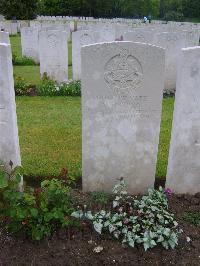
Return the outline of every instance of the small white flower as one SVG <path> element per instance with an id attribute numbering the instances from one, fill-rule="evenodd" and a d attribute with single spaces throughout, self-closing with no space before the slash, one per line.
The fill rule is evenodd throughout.
<path id="1" fill-rule="evenodd" d="M 192 241 L 190 237 L 187 236 L 186 239 L 188 243 Z"/>
<path id="2" fill-rule="evenodd" d="M 103 251 L 103 247 L 102 246 L 98 246 L 92 250 L 94 251 L 92 252 L 99 253 Z"/>

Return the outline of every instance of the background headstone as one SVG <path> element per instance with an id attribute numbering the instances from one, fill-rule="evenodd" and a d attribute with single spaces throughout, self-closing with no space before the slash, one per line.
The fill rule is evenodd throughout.
<path id="1" fill-rule="evenodd" d="M 22 51 L 22 55 L 33 59 L 36 63 L 39 63 L 39 31 L 37 27 L 23 27 L 21 30 L 21 41 Z"/>
<path id="2" fill-rule="evenodd" d="M 0 43 L 10 44 L 9 33 L 4 31 L 0 31 Z"/>
<path id="3" fill-rule="evenodd" d="M 68 46 L 67 39 L 68 37 L 66 32 L 60 31 L 46 31 L 44 30 L 40 32 L 39 37 L 39 44 L 40 66 L 40 72 L 42 77 L 45 73 L 46 73 L 49 78 L 54 80 L 58 82 L 67 82 L 68 80 Z"/>
<path id="4" fill-rule="evenodd" d="M 128 41 L 144 43 L 153 44 L 154 40 L 154 36 L 155 32 L 151 30 L 140 30 L 136 29 L 138 30 L 126 32 L 124 35 L 124 41 Z"/>
<path id="5" fill-rule="evenodd" d="M 180 32 L 164 32 L 156 34 L 154 44 L 161 47 L 166 49 L 166 56 L 165 77 L 165 92 L 174 92 L 176 88 L 177 70 L 178 63 L 181 56 L 181 49 L 184 48 L 188 47 L 191 42 L 189 44 L 188 37 L 188 33 L 183 31 L 178 31 Z"/>
<path id="6" fill-rule="evenodd" d="M 182 57 L 180 63 L 178 72 L 175 107 L 172 133 L 168 166 L 166 186 L 172 189 L 176 193 L 187 193 L 192 194 L 200 192 L 200 47 L 196 47 L 192 48 L 187 48 L 182 50 Z"/>
<path id="7" fill-rule="evenodd" d="M 81 78 L 81 47 L 85 45 L 92 44 L 98 42 L 99 37 L 99 33 L 98 32 L 90 31 L 77 31 L 72 33 L 72 61 L 73 75 L 73 79 L 76 80 L 80 80 Z"/>

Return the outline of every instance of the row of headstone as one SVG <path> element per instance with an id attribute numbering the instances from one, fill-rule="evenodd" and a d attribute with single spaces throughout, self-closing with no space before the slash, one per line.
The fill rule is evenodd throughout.
<path id="1" fill-rule="evenodd" d="M 56 81 L 60 83 L 61 82 L 67 82 L 68 78 L 68 34 L 66 31 L 62 31 L 62 29 L 55 28 L 55 31 L 50 28 L 44 28 L 40 30 L 38 27 L 24 27 L 21 31 L 22 55 L 33 59 L 35 62 L 40 63 L 40 68 L 41 78 L 45 74 L 51 79 Z"/>
<path id="2" fill-rule="evenodd" d="M 146 193 L 147 189 L 154 186 L 160 127 L 162 104 L 162 93 L 164 85 L 165 65 L 165 52 L 163 48 L 158 47 L 147 44 L 126 42 L 116 42 L 110 43 L 89 45 L 82 48 L 82 131 L 82 147 L 83 159 L 82 163 L 83 189 L 87 191 L 110 191 L 119 178 L 124 177 L 128 185 L 129 193 Z M 172 188 L 174 192 L 194 194 L 200 191 L 200 123 L 200 92 L 199 88 L 200 78 L 200 47 L 182 49 L 178 76 L 175 108 L 166 186 Z"/>
<path id="3" fill-rule="evenodd" d="M 152 29 L 147 31 L 147 29 L 139 29 L 139 28 L 132 31 L 126 32 L 122 30 L 121 34 L 121 40 L 128 41 L 147 43 L 159 46 L 166 49 L 166 55 L 165 78 L 165 88 L 164 92 L 170 93 L 175 91 L 176 83 L 176 75 L 177 63 L 180 57 L 181 49 L 186 47 L 197 46 L 199 43 L 199 32 L 195 30 L 191 31 L 169 32 L 158 32 L 157 29 Z M 116 38 L 116 33 L 111 29 L 106 29 L 102 31 L 102 36 L 98 36 L 98 32 L 90 31 L 79 31 L 72 34 L 72 51 L 73 73 L 73 79 L 80 79 L 81 73 L 81 67 L 80 51 L 82 46 L 95 43 L 104 42 L 109 42 L 120 39 Z"/>
<path id="4" fill-rule="evenodd" d="M 40 29 L 40 31 L 38 27 L 25 27 L 21 29 L 21 33 L 22 55 L 28 57 L 32 58 L 35 62 L 40 63 L 41 76 L 45 73 L 51 78 L 59 82 L 65 82 L 68 75 L 64 76 L 68 71 L 68 66 L 66 66 L 66 59 L 68 55 L 67 44 L 66 40 L 58 36 L 63 36 L 63 31 L 57 28 L 55 30 L 51 30 L 51 28 L 44 28 Z M 72 50 L 73 72 L 73 79 L 78 81 L 81 77 L 81 46 L 89 44 L 103 42 L 110 42 L 115 40 L 115 32 L 106 27 L 101 30 L 97 31 L 77 31 L 72 34 Z M 53 42 L 54 47 L 53 52 L 51 48 Z M 61 53 L 63 56 L 58 55 Z M 65 31 L 65 36 L 67 34 Z M 53 37 L 55 39 L 52 41 Z M 68 41 L 68 34 L 67 39 Z"/>
<path id="5" fill-rule="evenodd" d="M 114 22 L 112 23 L 118 22 L 116 23 L 137 24 L 141 24 L 142 21 L 143 23 L 143 17 L 142 19 L 138 19 L 128 18 L 130 19 L 124 18 L 98 18 L 88 17 L 62 16 L 38 16 L 36 20 L 37 21 L 43 22 L 44 21 L 68 21 L 85 22 L 94 22 L 99 23 L 97 22 L 102 22 L 106 23 L 106 22 L 110 23 Z M 184 22 L 166 21 L 168 22 L 161 20 L 153 20 L 152 19 L 151 24 L 160 25 L 166 25 L 164 24 L 171 25 L 182 26 L 186 25 L 187 26 L 192 25 L 196 25 L 196 23 L 188 22 Z"/>
<path id="6" fill-rule="evenodd" d="M 26 21 L 22 20 L 12 21 L 5 21 L 7 20 L 2 21 L 0 26 L 4 25 L 3 26 L 3 28 L 11 34 L 16 34 L 21 31 L 21 28 L 31 26 L 38 26 L 42 27 L 46 25 L 58 24 L 59 25 L 69 24 L 72 33 L 75 29 L 75 24 L 78 29 L 87 30 L 91 30 L 90 26 L 95 25 L 97 26 L 101 24 L 108 25 L 113 25 L 113 26 L 117 24 L 129 27 L 148 26 L 148 24 L 144 24 L 141 19 L 127 19 L 119 18 L 107 19 L 103 18 L 95 19 L 91 17 L 78 17 L 44 16 L 38 17 L 36 20 Z M 162 21 L 155 21 L 153 20 L 150 25 L 153 25 L 161 27 L 167 26 L 176 27 L 181 27 L 181 28 L 185 27 L 189 28 L 190 27 L 197 27 L 197 24 L 193 23 L 185 22 L 168 22 L 167 24 Z"/>
<path id="7" fill-rule="evenodd" d="M 37 27 L 39 31 L 40 30 L 61 30 L 67 32 L 68 36 L 68 40 L 72 39 L 71 38 L 71 32 L 72 32 L 74 28 L 74 24 L 69 22 L 65 23 L 64 22 L 56 21 L 51 22 L 47 21 L 42 22 L 42 23 L 38 21 L 31 21 L 30 23 L 30 27 Z"/>
<path id="8" fill-rule="evenodd" d="M 8 21 L 4 22 L 5 21 L 0 21 L 0 31 L 2 30 L 7 32 L 11 35 L 16 35 L 18 32 L 18 26 L 17 22 L 12 22 Z"/>
<path id="9" fill-rule="evenodd" d="M 165 92 L 174 92 L 176 87 L 176 80 L 177 66 L 181 53 L 181 49 L 184 48 L 194 46 L 198 46 L 199 42 L 200 32 L 196 30 L 174 32 L 176 31 L 168 32 L 158 32 L 158 30 L 151 30 L 147 31 L 146 29 L 138 30 L 124 33 L 124 40 L 127 41 L 147 43 L 155 45 L 166 49 L 166 54 L 165 79 Z"/>
<path id="10" fill-rule="evenodd" d="M 100 22 L 94 23 L 84 22 L 88 31 L 79 30 L 72 33 L 72 56 L 73 78 L 75 81 L 81 78 L 81 57 L 80 55 L 81 47 L 85 45 L 102 42 L 111 42 L 117 40 L 139 42 L 152 44 L 166 49 L 165 83 L 165 87 L 164 92 L 171 93 L 175 92 L 177 63 L 179 59 L 182 47 L 183 48 L 199 45 L 200 30 L 198 29 L 184 30 L 186 29 L 185 25 L 181 26 L 181 31 L 180 26 L 168 25 L 140 27 L 135 28 L 116 23 L 114 24 L 108 24 Z M 40 32 L 50 30 L 65 31 L 69 34 L 69 24 L 62 24 L 62 21 L 56 21 L 50 22 L 44 20 L 43 24 L 37 21 L 33 21 L 35 27 L 25 27 L 21 29 L 22 49 L 22 54 L 25 56 L 30 57 L 38 63 L 40 60 L 39 55 L 41 54 L 39 44 L 39 36 Z M 68 40 L 70 35 L 67 36 Z M 61 80 L 59 78 L 55 80 Z"/>
<path id="11" fill-rule="evenodd" d="M 81 48 L 85 45 L 86 45 L 103 42 L 111 42 L 115 40 L 115 33 L 111 31 L 107 32 L 107 34 L 106 35 L 106 31 L 77 31 L 73 33 L 72 34 L 72 59 L 73 65 L 72 63 L 73 71 L 73 79 L 76 80 L 80 80 L 81 78 Z"/>
<path id="12" fill-rule="evenodd" d="M 89 45 L 82 48 L 82 88 L 83 144 L 83 188 L 87 191 L 95 191 L 99 190 L 110 191 L 118 178 L 124 177 L 128 185 L 129 193 L 145 193 L 149 187 L 153 187 L 155 179 L 155 173 L 159 139 L 162 104 L 162 94 L 164 85 L 165 59 L 165 52 L 163 48 L 158 47 L 147 44 L 127 42 L 115 42 Z M 170 149 L 167 178 L 167 185 L 177 193 L 188 193 L 192 194 L 200 192 L 200 163 L 199 159 L 200 151 L 200 126 L 199 122 L 200 112 L 200 94 L 199 90 L 200 74 L 200 47 L 182 49 L 181 60 L 179 67 L 173 126 Z M 0 47 L 0 160 L 7 164 L 11 160 L 16 165 L 21 165 L 20 157 L 17 122 L 13 78 L 12 59 L 10 44 L 2 43 Z M 61 37 L 57 31 L 50 33 L 48 31 L 41 34 L 49 34 L 47 38 L 40 38 L 44 46 L 49 44 L 52 54 L 57 44 L 57 39 L 63 39 L 62 44 L 68 39 L 63 31 Z M 47 43 L 46 39 L 50 40 L 50 44 Z M 53 55 L 51 60 L 55 59 Z"/>

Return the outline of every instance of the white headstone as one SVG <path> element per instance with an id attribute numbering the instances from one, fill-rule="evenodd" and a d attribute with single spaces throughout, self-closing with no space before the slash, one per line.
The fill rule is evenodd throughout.
<path id="1" fill-rule="evenodd" d="M 191 47 L 198 46 L 199 44 L 200 34 L 198 30 L 185 30 L 184 32 L 186 35 L 186 47 Z"/>
<path id="2" fill-rule="evenodd" d="M 193 48 L 187 48 L 182 50 L 182 54 L 181 61 L 179 66 L 177 82 L 175 107 L 172 133 L 168 166 L 166 186 L 170 188 L 177 193 L 187 193 L 192 194 L 200 192 L 200 47 L 195 47 Z"/>
<path id="3" fill-rule="evenodd" d="M 4 31 L 0 31 L 0 43 L 10 44 L 9 33 Z"/>
<path id="4" fill-rule="evenodd" d="M 16 110 L 15 97 L 13 77 L 12 56 L 11 52 L 11 48 L 9 44 L 0 44 L 0 159 L 9 169 L 9 162 L 12 161 L 14 165 L 13 167 L 21 165 L 20 150 L 19 145 L 18 132 Z"/>
<path id="5" fill-rule="evenodd" d="M 69 42 L 71 38 L 70 25 L 68 24 L 58 24 L 50 23 L 46 23 L 44 24 L 43 22 L 42 26 L 42 30 L 47 30 L 45 31 L 49 30 L 64 31 L 67 33 L 67 39 Z"/>
<path id="6" fill-rule="evenodd" d="M 115 39 L 119 40 L 123 40 L 124 38 L 124 33 L 128 31 L 131 31 L 132 29 L 132 28 L 126 25 L 126 26 L 123 24 L 115 24 Z"/>
<path id="7" fill-rule="evenodd" d="M 3 22 L 3 24 L 1 28 L 3 28 L 7 33 L 8 31 L 10 35 L 16 35 L 18 32 L 18 26 L 17 22 L 13 22 L 7 21 L 5 22 Z"/>
<path id="8" fill-rule="evenodd" d="M 166 49 L 166 58 L 165 79 L 165 91 L 168 92 L 174 92 L 176 88 L 177 68 L 178 63 L 181 55 L 181 49 L 184 48 L 188 47 L 189 43 L 188 38 L 188 33 L 184 32 L 185 31 L 181 31 L 179 32 L 165 32 L 157 34 L 156 35 L 154 44 L 158 46 L 162 47 Z"/>
<path id="9" fill-rule="evenodd" d="M 60 83 L 61 82 L 67 82 L 68 80 L 68 52 L 67 33 L 62 31 L 45 31 L 45 30 L 40 32 L 39 37 L 39 43 L 40 65 L 40 73 L 42 77 L 45 73 L 50 79 L 52 79 Z"/>
<path id="10" fill-rule="evenodd" d="M 146 44 L 126 42 L 115 42 L 109 43 L 90 45 L 82 48 L 82 90 L 83 130 L 82 138 L 83 144 L 82 150 L 83 154 L 83 189 L 86 191 L 111 191 L 118 178 L 124 177 L 128 185 L 129 192 L 134 193 L 145 193 L 149 187 L 154 187 L 157 154 L 159 138 L 162 102 L 162 97 L 164 86 L 164 49 Z"/>
<path id="11" fill-rule="evenodd" d="M 99 42 L 111 42 L 115 41 L 115 30 L 111 28 L 108 28 L 104 27 L 100 30 L 99 31 L 100 34 L 99 38 Z"/>
<path id="12" fill-rule="evenodd" d="M 99 34 L 98 32 L 88 31 L 77 31 L 72 33 L 72 61 L 73 75 L 73 79 L 76 80 L 80 80 L 81 78 L 81 47 L 85 45 L 92 44 L 99 41 L 97 41 L 99 38 Z"/>
<path id="13" fill-rule="evenodd" d="M 125 33 L 124 36 L 124 41 L 128 41 L 137 42 L 153 44 L 154 42 L 154 38 L 155 32 L 151 30 L 141 30 L 137 29 L 134 31 L 130 31 Z"/>
<path id="14" fill-rule="evenodd" d="M 21 30 L 21 41 L 22 51 L 22 55 L 33 59 L 36 63 L 39 63 L 39 31 L 37 27 L 23 27 Z"/>

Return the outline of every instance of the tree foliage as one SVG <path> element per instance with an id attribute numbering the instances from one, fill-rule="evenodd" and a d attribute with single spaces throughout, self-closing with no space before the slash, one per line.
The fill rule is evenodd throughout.
<path id="1" fill-rule="evenodd" d="M 83 16 L 104 17 L 140 17 L 146 15 L 151 14 L 156 17 L 159 15 L 159 10 L 160 0 L 40 0 L 40 6 L 39 13 L 45 15 L 60 15 Z"/>
<path id="2" fill-rule="evenodd" d="M 35 18 L 36 14 L 37 14 L 38 0 L 0 0 L 0 13 L 2 13 L 6 18 L 7 19 L 13 19 L 13 18 L 25 20 L 27 19 L 31 19 Z"/>
<path id="3" fill-rule="evenodd" d="M 171 12 L 188 17 L 200 17 L 200 0 L 40 0 L 40 4 L 39 13 L 45 15 L 57 15 L 80 16 L 107 17 L 126 17 L 137 18 L 150 14 L 155 18 L 164 18 L 166 14 Z"/>
<path id="4" fill-rule="evenodd" d="M 18 19 L 30 19 L 34 18 L 35 14 L 54 16 L 81 16 L 104 17 L 112 18 L 115 17 L 138 18 L 151 14 L 153 18 L 164 18 L 170 15 L 176 17 L 182 16 L 190 18 L 195 17 L 200 17 L 200 0 L 0 0 L 0 12 L 4 14 L 9 19 L 15 17 Z"/>

